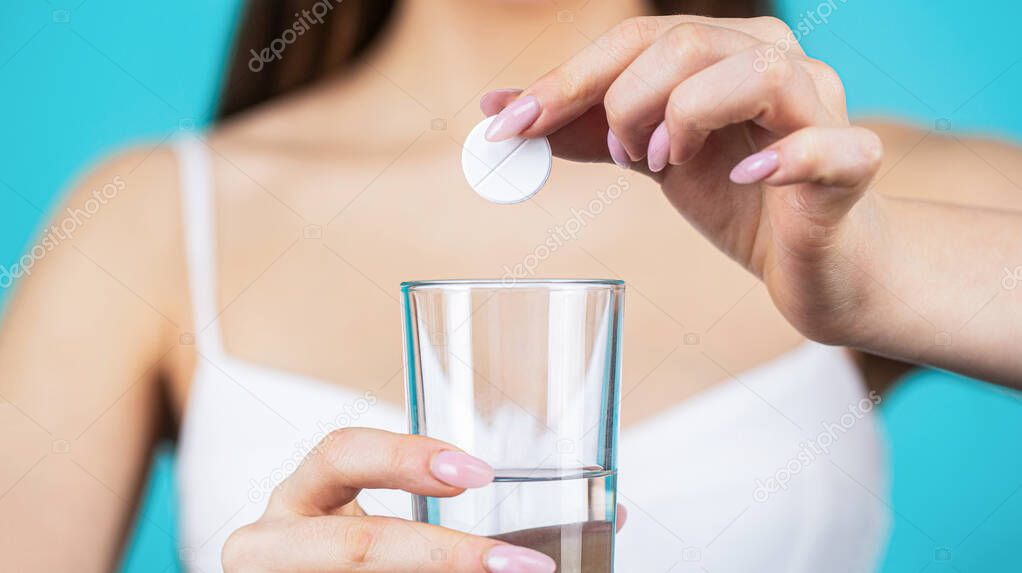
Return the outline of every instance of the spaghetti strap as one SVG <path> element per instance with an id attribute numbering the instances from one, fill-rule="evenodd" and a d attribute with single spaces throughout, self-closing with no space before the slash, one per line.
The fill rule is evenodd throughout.
<path id="1" fill-rule="evenodd" d="M 179 166 L 186 264 L 192 307 L 195 342 L 199 351 L 207 355 L 222 352 L 222 347 L 216 298 L 217 291 L 216 284 L 217 271 L 215 229 L 215 216 L 212 169 L 209 155 L 204 143 L 198 136 L 186 136 L 175 141 L 175 150 L 178 157 Z"/>

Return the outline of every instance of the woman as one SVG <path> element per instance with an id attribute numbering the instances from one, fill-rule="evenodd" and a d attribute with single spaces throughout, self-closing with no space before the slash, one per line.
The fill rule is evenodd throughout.
<path id="1" fill-rule="evenodd" d="M 96 169 L 68 200 L 72 207 L 118 176 L 126 188 L 62 248 L 40 261 L 11 304 L 0 347 L 3 395 L 12 405 L 3 438 L 28 476 L 9 496 L 15 518 L 3 520 L 3 553 L 16 570 L 109 570 L 117 559 L 153 444 L 164 435 L 178 435 L 183 564 L 188 570 L 260 571 L 551 571 L 549 559 L 527 549 L 385 516 L 408 517 L 407 493 L 449 495 L 490 483 L 493 468 L 450 445 L 395 434 L 404 428 L 395 284 L 402 279 L 515 275 L 624 277 L 630 283 L 620 493 L 632 516 L 619 538 L 617 561 L 623 571 L 869 571 L 882 551 L 886 523 L 884 454 L 871 413 L 885 385 L 904 367 L 860 352 L 806 343 L 804 337 L 937 364 L 1005 381 L 1019 372 L 1002 343 L 1009 313 L 991 316 L 975 286 L 988 266 L 996 277 L 1009 252 L 992 248 L 964 274 L 947 273 L 957 305 L 950 311 L 921 287 L 943 263 L 962 263 L 936 239 L 922 256 L 912 257 L 930 220 L 947 220 L 960 248 L 1013 242 L 1011 215 L 919 205 L 880 198 L 880 193 L 966 202 L 966 189 L 983 189 L 986 207 L 1020 206 L 1007 182 L 979 171 L 935 174 L 967 151 L 944 141 L 927 141 L 926 162 L 892 168 L 924 135 L 892 124 L 849 128 L 840 81 L 825 64 L 806 58 L 783 25 L 772 19 L 717 20 L 648 14 L 702 11 L 719 16 L 755 16 L 744 2 L 589 1 L 554 7 L 543 2 L 404 1 L 391 12 L 378 2 L 254 3 L 243 22 L 224 97 L 224 119 L 207 137 L 125 152 Z M 461 140 L 479 117 L 472 104 L 490 87 L 528 83 L 555 67 L 525 91 L 499 90 L 481 98 L 484 113 L 503 112 L 490 138 L 549 134 L 558 156 L 630 166 L 559 164 L 545 192 L 516 208 L 486 204 L 468 190 L 457 167 Z M 722 257 L 664 204 L 658 185 L 675 208 L 744 270 Z M 1018 157 L 1018 149 L 977 139 L 972 149 Z M 541 256 L 537 246 L 568 228 L 576 229 Z M 39 457 L 53 442 L 69 455 Z"/>

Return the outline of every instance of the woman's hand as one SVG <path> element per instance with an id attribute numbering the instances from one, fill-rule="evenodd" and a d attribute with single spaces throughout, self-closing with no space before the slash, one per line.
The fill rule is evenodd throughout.
<path id="1" fill-rule="evenodd" d="M 646 172 L 659 181 L 670 202 L 715 245 L 765 281 L 776 305 L 792 324 L 810 338 L 829 343 L 851 343 L 850 333 L 859 330 L 858 316 L 874 288 L 859 270 L 876 262 L 863 247 L 880 219 L 874 198 L 863 199 L 883 155 L 879 138 L 868 130 L 849 125 L 841 82 L 833 69 L 804 55 L 788 27 L 775 18 L 715 19 L 688 16 L 640 17 L 625 21 L 592 43 L 588 48 L 523 91 L 502 89 L 483 96 L 481 104 L 485 114 L 500 113 L 487 135 L 493 141 L 520 134 L 529 137 L 548 135 L 556 155 L 578 161 L 610 161 Z"/>
<path id="2" fill-rule="evenodd" d="M 493 480 L 493 470 L 487 464 L 442 442 L 425 437 L 401 435 L 374 429 L 355 428 L 334 431 L 307 456 L 298 470 L 274 491 L 264 515 L 256 522 L 234 532 L 225 545 L 222 556 L 225 572 L 289 571 L 342 572 L 495 573 L 553 573 L 556 564 L 547 556 L 532 550 L 435 526 L 387 517 L 367 516 L 355 499 L 362 488 L 402 489 L 414 494 L 441 497 L 457 496 L 467 488 L 485 486 Z"/>

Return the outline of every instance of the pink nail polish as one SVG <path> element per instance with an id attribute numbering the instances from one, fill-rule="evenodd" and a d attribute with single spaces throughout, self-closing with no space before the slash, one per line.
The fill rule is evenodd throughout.
<path id="1" fill-rule="evenodd" d="M 616 517 L 616 531 L 620 532 L 626 523 L 628 518 L 628 513 L 627 509 L 625 505 L 618 503 L 616 509 L 617 512 Z"/>
<path id="2" fill-rule="evenodd" d="M 485 137 L 490 141 L 500 141 L 518 135 L 533 123 L 539 116 L 541 112 L 541 107 L 538 100 L 533 96 L 525 96 L 514 101 L 499 113 L 486 132 Z"/>
<path id="3" fill-rule="evenodd" d="M 773 150 L 766 150 L 754 154 L 747 157 L 734 167 L 730 174 L 730 179 L 734 182 L 740 184 L 748 184 L 758 182 L 772 174 L 779 167 L 779 154 Z"/>
<path id="4" fill-rule="evenodd" d="M 487 570 L 491 573 L 554 573 L 556 569 L 556 564 L 553 559 L 542 553 L 526 548 L 508 545 L 493 547 L 487 554 L 484 561 Z"/>
<path id="5" fill-rule="evenodd" d="M 467 488 L 477 488 L 490 484 L 494 477 L 494 471 L 492 467 L 483 461 L 465 453 L 456 451 L 444 451 L 435 455 L 431 462 L 431 471 L 435 477 L 446 483 L 456 487 Z"/>
<path id="6" fill-rule="evenodd" d="M 624 148 L 612 131 L 608 131 L 607 142 L 610 155 L 615 164 L 623 168 L 627 169 L 631 167 L 632 162 Z"/>
<path id="7" fill-rule="evenodd" d="M 488 116 L 495 115 L 501 110 L 500 106 L 500 102 L 505 101 L 509 95 L 516 95 L 522 92 L 522 89 L 509 88 L 504 89 L 499 89 L 491 91 L 483 95 L 480 99 L 480 108 L 483 113 Z"/>
<path id="8" fill-rule="evenodd" d="M 650 138 L 647 151 L 648 168 L 655 173 L 664 169 L 668 162 L 670 150 L 670 138 L 666 122 L 661 122 L 659 126 L 655 129 Z"/>

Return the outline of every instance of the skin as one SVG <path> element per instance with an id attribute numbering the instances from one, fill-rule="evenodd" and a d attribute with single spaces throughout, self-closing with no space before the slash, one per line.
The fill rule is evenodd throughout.
<path id="1" fill-rule="evenodd" d="M 992 140 L 943 138 L 883 122 L 849 127 L 839 81 L 827 67 L 791 51 L 780 69 L 759 75 L 738 90 L 735 102 L 769 102 L 769 109 L 732 107 L 723 126 L 704 100 L 737 80 L 728 64 L 783 32 L 776 20 L 715 21 L 669 18 L 630 20 L 643 11 L 639 2 L 594 2 L 563 26 L 547 4 L 485 5 L 452 1 L 408 4 L 378 50 L 351 72 L 221 126 L 208 137 L 215 176 L 220 320 L 227 352 L 253 362 L 376 393 L 382 401 L 402 402 L 396 284 L 403 279 L 500 275 L 543 241 L 547 231 L 623 176 L 630 190 L 536 270 L 539 276 L 623 276 L 630 282 L 623 412 L 626 428 L 734 375 L 787 352 L 807 337 L 911 361 L 923 361 L 1002 382 L 1018 381 L 1020 366 L 1005 344 L 1019 313 L 1021 290 L 998 290 L 1001 268 L 1017 266 L 1020 197 L 1010 180 L 1022 180 L 1020 150 Z M 5 459 L 0 549 L 13 570 L 107 571 L 113 567 L 128 531 L 153 445 L 173 434 L 183 414 L 198 353 L 187 337 L 204 326 L 192 324 L 183 250 L 175 157 L 165 145 L 127 151 L 92 170 L 68 196 L 67 206 L 81 206 L 95 189 L 121 176 L 127 188 L 19 283 L 0 330 L 0 437 Z M 225 551 L 226 570 L 258 571 L 302 564 L 314 570 L 416 570 L 430 560 L 404 522 L 362 516 L 352 494 L 323 501 L 314 493 L 387 485 L 440 496 L 459 493 L 424 470 L 443 445 L 372 430 L 348 430 L 321 448 L 332 452 L 339 442 L 359 451 L 405 451 L 408 456 L 329 456 L 310 461 L 277 491 L 263 520 L 234 534 Z M 550 134 L 558 155 L 607 165 L 559 163 L 547 190 L 520 207 L 491 206 L 474 196 L 457 176 L 460 141 L 480 116 L 471 103 L 488 87 L 518 85 L 542 101 L 543 113 L 525 134 Z M 763 182 L 742 187 L 726 183 L 731 169 L 746 156 L 768 146 L 778 151 L 781 165 Z M 652 176 L 641 160 L 650 135 L 665 116 L 671 136 L 671 166 Z M 480 571 L 493 541 L 468 537 L 445 571 Z M 611 127 L 637 163 L 630 172 L 613 167 L 604 142 Z M 857 353 L 872 386 L 882 386 L 902 367 Z M 486 97 L 483 111 L 494 113 L 520 96 L 516 91 Z M 594 42 L 620 52 L 616 59 L 585 49 Z M 297 239 L 310 224 L 322 227 L 322 239 Z M 643 74 L 659 81 L 638 88 L 627 84 Z M 447 118 L 446 131 L 428 130 L 434 117 Z M 685 333 L 698 333 L 699 345 L 683 345 Z M 951 345 L 933 344 L 939 333 L 951 333 Z M 441 543 L 457 533 L 429 529 Z"/>
<path id="2" fill-rule="evenodd" d="M 1022 318 L 1022 306 L 1012 288 L 993 293 L 978 282 L 986 271 L 1010 268 L 1022 244 L 1020 214 L 888 198 L 869 190 L 882 165 L 883 143 L 874 131 L 849 124 L 840 80 L 832 69 L 797 50 L 760 68 L 761 56 L 791 33 L 785 24 L 774 19 L 734 20 L 673 16 L 627 19 L 586 50 L 519 93 L 502 91 L 483 99 L 490 110 L 528 100 L 541 110 L 529 125 L 495 137 L 551 135 L 555 154 L 581 161 L 605 161 L 609 153 L 591 144 L 608 130 L 627 155 L 618 161 L 627 165 L 648 155 L 648 161 L 639 167 L 657 181 L 670 203 L 718 248 L 763 281 L 778 311 L 807 338 L 924 363 L 1007 384 L 1022 378 L 1022 359 L 1011 336 Z M 897 295 L 922 301 L 924 313 L 936 312 L 962 327 L 955 345 L 935 343 L 942 333 Z M 772 155 L 773 166 L 759 174 L 742 173 L 743 164 Z M 667 128 L 669 140 L 655 160 L 655 130 Z M 944 281 L 936 298 L 928 292 L 935 281 Z M 936 226 L 944 231 L 935 237 L 928 230 Z M 733 169 L 737 159 L 756 153 Z M 945 277 L 947 267 L 958 271 Z"/>

